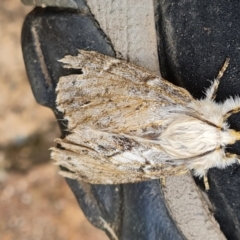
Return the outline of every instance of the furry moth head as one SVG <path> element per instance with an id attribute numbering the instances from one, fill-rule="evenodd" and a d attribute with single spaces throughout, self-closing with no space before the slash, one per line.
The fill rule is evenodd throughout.
<path id="1" fill-rule="evenodd" d="M 204 99 L 196 100 L 184 89 L 176 86 L 159 77 L 152 74 L 146 70 L 125 61 L 113 58 L 94 52 L 80 50 L 78 56 L 66 56 L 62 61 L 66 68 L 81 69 L 82 74 L 78 74 L 61 77 L 56 90 L 57 94 L 57 109 L 64 113 L 64 117 L 68 122 L 68 128 L 69 134 L 63 139 L 55 140 L 62 148 L 52 148 L 51 158 L 68 170 L 61 172 L 64 176 L 97 184 L 113 184 L 133 182 L 159 178 L 174 174 L 180 174 L 193 169 L 195 176 L 205 177 L 209 169 L 213 167 L 224 168 L 238 161 L 237 155 L 226 153 L 225 149 L 228 144 L 232 144 L 240 139 L 240 133 L 229 128 L 227 117 L 240 110 L 240 97 L 230 98 L 222 103 L 216 103 L 214 100 L 221 76 L 227 67 L 229 59 L 227 59 L 221 71 L 208 90 Z"/>

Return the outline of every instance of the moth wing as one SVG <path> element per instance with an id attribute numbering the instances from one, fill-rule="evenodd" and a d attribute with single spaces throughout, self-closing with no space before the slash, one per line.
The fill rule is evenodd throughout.
<path id="1" fill-rule="evenodd" d="M 119 184 L 132 182 L 136 182 L 153 179 L 158 179 L 162 177 L 184 172 L 187 170 L 183 162 L 170 159 L 168 155 L 155 145 L 148 142 L 144 143 L 122 135 L 108 133 L 106 132 L 83 128 L 78 132 L 79 128 L 75 130 L 63 139 L 56 139 L 55 142 L 62 146 L 59 148 L 52 148 L 51 158 L 55 160 L 57 165 L 60 165 L 68 170 L 61 171 L 61 174 L 66 177 L 84 181 L 94 184 Z M 160 160 L 164 158 L 165 162 Z"/>
<path id="2" fill-rule="evenodd" d="M 185 89 L 176 86 L 142 68 L 122 60 L 116 59 L 96 52 L 80 50 L 79 56 L 67 56 L 61 60 L 66 68 L 80 69 L 83 74 L 77 74 L 61 77 L 56 89 L 57 95 L 57 109 L 64 113 L 65 117 L 68 121 L 68 127 L 70 131 L 80 124 L 85 124 L 100 129 L 106 129 L 118 132 L 127 133 L 133 133 L 136 128 L 142 129 L 157 122 L 166 117 L 166 112 L 162 109 L 166 109 L 168 106 L 179 105 L 185 105 L 194 99 Z"/>
<path id="3" fill-rule="evenodd" d="M 174 171 L 173 168 L 174 162 L 154 140 L 156 134 L 160 135 L 166 125 L 168 118 L 166 109 L 170 106 L 177 105 L 185 105 L 193 99 L 185 89 L 177 87 L 155 75 L 130 63 L 93 52 L 81 50 L 78 56 L 68 56 L 61 60 L 67 68 L 81 69 L 82 74 L 74 74 L 60 78 L 57 88 L 57 109 L 64 113 L 64 118 L 68 120 L 68 129 L 70 133 L 63 139 L 56 140 L 64 149 L 52 148 L 52 158 L 59 164 L 66 168 L 71 172 L 65 172 L 66 175 L 93 183 L 116 183 L 133 182 L 156 178 Z M 179 166 L 183 162 L 178 161 Z M 179 169 L 174 166 L 175 170 Z"/>

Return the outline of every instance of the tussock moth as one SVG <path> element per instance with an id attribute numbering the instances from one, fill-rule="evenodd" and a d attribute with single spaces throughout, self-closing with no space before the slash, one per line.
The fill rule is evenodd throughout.
<path id="1" fill-rule="evenodd" d="M 163 178 L 170 175 L 181 174 L 192 169 L 195 176 L 204 177 L 206 188 L 209 188 L 206 176 L 209 169 L 215 167 L 224 168 L 238 161 L 238 157 L 225 151 L 226 145 L 235 143 L 240 137 L 239 132 L 228 128 L 227 118 L 232 114 L 240 110 L 240 97 L 230 98 L 219 104 L 214 101 L 219 82 L 229 63 L 228 58 L 218 75 L 206 92 L 205 98 L 198 100 L 194 99 L 188 91 L 174 85 L 142 68 L 122 60 L 103 55 L 96 52 L 80 50 L 78 56 L 67 56 L 61 60 L 65 68 L 80 69 L 83 73 L 61 77 L 56 89 L 57 97 L 56 101 L 58 110 L 64 113 L 64 117 L 68 122 L 68 128 L 69 134 L 63 139 L 55 139 L 62 148 L 56 147 L 52 148 L 51 156 L 57 164 L 68 170 L 60 172 L 63 176 L 80 180 L 95 184 L 115 184 L 142 181 L 152 179 Z"/>

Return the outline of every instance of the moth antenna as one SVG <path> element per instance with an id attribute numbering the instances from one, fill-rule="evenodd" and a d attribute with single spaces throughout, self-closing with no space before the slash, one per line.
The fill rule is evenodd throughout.
<path id="1" fill-rule="evenodd" d="M 211 86 L 207 89 L 206 94 L 206 99 L 213 100 L 215 99 L 218 88 L 220 82 L 220 78 L 221 79 L 229 64 L 230 58 L 226 58 L 226 59 L 216 78 L 213 82 Z"/>

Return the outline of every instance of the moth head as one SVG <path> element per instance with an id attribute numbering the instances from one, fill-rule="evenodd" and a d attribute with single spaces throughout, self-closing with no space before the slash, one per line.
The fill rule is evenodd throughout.
<path id="1" fill-rule="evenodd" d="M 236 154 L 228 153 L 228 145 L 234 144 L 240 140 L 240 132 L 230 128 L 228 122 L 228 117 L 235 113 L 239 111 L 240 103 L 240 97 L 230 98 L 226 100 L 222 103 L 218 103 L 210 99 L 195 100 L 193 103 L 189 104 L 190 112 L 189 110 L 188 114 L 196 119 L 195 129 L 202 128 L 198 131 L 199 137 L 200 135 L 198 142 L 194 141 L 194 137 L 192 137 L 192 142 L 190 142 L 193 147 L 197 153 L 196 156 L 189 164 L 189 168 L 194 170 L 195 175 L 201 177 L 205 176 L 208 170 L 213 167 L 221 168 L 222 169 L 237 162 L 239 158 Z M 196 140 L 198 137 L 196 134 L 195 136 Z M 196 149 L 201 149 L 197 152 Z M 195 143 L 195 146 L 192 145 Z"/>
<path id="2" fill-rule="evenodd" d="M 216 168 L 223 169 L 237 162 L 239 162 L 239 157 L 235 154 L 231 153 L 227 151 L 227 146 L 230 145 L 234 144 L 236 141 L 240 140 L 240 133 L 234 130 L 230 129 L 221 129 L 217 128 L 217 130 L 218 134 L 214 136 L 213 134 L 213 140 L 215 140 L 216 144 L 212 144 L 210 148 L 207 149 L 207 145 L 205 145 L 206 149 L 203 153 L 196 156 L 191 159 L 191 161 L 188 161 L 188 167 L 193 170 L 195 176 L 202 177 L 206 176 L 207 173 L 209 169 L 216 167 Z M 218 136 L 218 138 L 215 137 Z M 208 146 L 210 146 L 209 143 Z"/>

